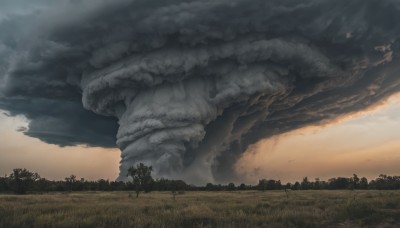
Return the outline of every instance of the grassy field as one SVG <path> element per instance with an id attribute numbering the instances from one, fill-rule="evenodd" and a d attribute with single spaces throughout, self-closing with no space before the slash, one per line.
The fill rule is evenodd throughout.
<path id="1" fill-rule="evenodd" d="M 288 193 L 288 198 L 284 191 L 268 191 L 264 192 L 248 191 L 236 192 L 188 192 L 173 199 L 172 194 L 168 192 L 155 192 L 141 195 L 136 199 L 134 195 L 130 196 L 129 192 L 104 192 L 60 193 L 20 196 L 10 195 L 0 195 L 0 227 L 322 227 L 400 227 L 400 191 L 293 191 Z"/>

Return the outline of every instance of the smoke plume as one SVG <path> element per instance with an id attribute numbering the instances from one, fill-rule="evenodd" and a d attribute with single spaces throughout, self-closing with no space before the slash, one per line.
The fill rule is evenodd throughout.
<path id="1" fill-rule="evenodd" d="M 324 0 L 156 0 L 92 1 L 88 0 L 48 4 L 41 0 L 31 12 L 15 11 L 0 18 L 0 75 L 1 87 L 0 108 L 7 110 L 13 115 L 23 114 L 32 120 L 25 134 L 61 146 L 83 144 L 91 146 L 114 146 L 113 141 L 122 150 L 119 180 L 125 180 L 128 167 L 140 162 L 153 165 L 157 176 L 184 179 L 191 183 L 219 182 L 235 179 L 234 165 L 247 148 L 261 139 L 336 118 L 344 114 L 364 109 L 400 90 L 399 38 L 400 2 L 396 0 L 352 0 L 346 1 Z"/>

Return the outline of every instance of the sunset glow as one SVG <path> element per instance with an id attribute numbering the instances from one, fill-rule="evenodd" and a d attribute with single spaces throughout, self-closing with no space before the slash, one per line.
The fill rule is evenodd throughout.
<path id="1" fill-rule="evenodd" d="M 337 176 L 348 177 L 355 173 L 370 178 L 376 178 L 380 173 L 393 175 L 400 172 L 400 131 L 400 95 L 391 97 L 388 101 L 373 109 L 350 115 L 325 126 L 312 126 L 291 132 L 262 141 L 251 147 L 237 164 L 237 169 L 249 182 L 254 182 L 263 177 L 291 182 L 300 180 L 304 177 L 326 179 Z"/>
<path id="2" fill-rule="evenodd" d="M 301 180 L 303 177 L 327 179 L 336 176 L 350 176 L 354 173 L 370 178 L 374 178 L 382 173 L 389 174 L 396 174 L 400 172 L 400 134 L 397 129 L 400 129 L 400 96 L 396 95 L 381 105 L 371 110 L 352 114 L 330 124 L 299 129 L 258 143 L 250 148 L 239 161 L 236 166 L 244 181 L 248 183 L 255 183 L 262 178 L 279 179 L 284 182 Z M 79 177 L 95 180 L 100 179 L 114 179 L 118 176 L 119 156 L 119 149 L 89 148 L 80 146 L 72 147 L 61 147 L 50 145 L 24 135 L 15 130 L 27 124 L 27 120 L 22 117 L 8 117 L 0 114 L 0 137 L 3 141 L 0 145 L 0 173 L 6 174 L 16 167 L 24 167 L 38 172 L 49 179 L 62 179 L 73 173 Z"/>

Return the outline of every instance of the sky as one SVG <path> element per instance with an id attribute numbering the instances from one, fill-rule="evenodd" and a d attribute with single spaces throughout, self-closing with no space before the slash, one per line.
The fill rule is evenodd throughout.
<path id="1" fill-rule="evenodd" d="M 382 172 L 397 173 L 394 165 L 397 161 L 398 98 L 387 99 L 400 91 L 400 26 L 393 21 L 400 21 L 400 2 L 396 0 L 296 0 L 267 1 L 263 0 L 119 0 L 63 0 L 0 0 L 0 107 L 6 114 L 1 116 L 0 172 L 8 173 L 13 167 L 23 167 L 34 170 L 51 179 L 59 179 L 72 174 L 90 179 L 100 178 L 126 180 L 128 169 L 139 163 L 153 166 L 153 176 L 174 179 L 182 179 L 192 184 L 256 181 L 263 177 L 292 181 L 304 176 L 326 178 L 339 175 L 378 175 Z"/>
<path id="2" fill-rule="evenodd" d="M 333 123 L 322 126 L 307 127 L 266 140 L 260 142 L 251 147 L 236 164 L 236 169 L 245 182 L 252 184 L 263 178 L 269 178 L 289 182 L 301 181 L 306 175 L 310 179 L 319 178 L 324 181 L 336 176 L 350 177 L 353 173 L 370 178 L 376 178 L 379 174 L 400 175 L 400 132 L 400 95 L 395 95 L 375 108 L 347 116 Z M 65 147 L 50 145 L 33 138 L 24 135 L 16 130 L 27 125 L 27 119 L 22 116 L 10 117 L 3 114 L 0 117 L 0 137 L 3 141 L 0 145 L 0 174 L 9 174 L 13 168 L 23 167 L 36 172 L 49 179 L 59 180 L 73 174 L 83 178 L 92 180 L 105 179 L 113 180 L 118 176 L 120 156 L 119 149 L 91 148 L 79 146 Z"/>
<path id="3" fill-rule="evenodd" d="M 400 95 L 395 95 L 386 102 L 372 109 L 344 117 L 336 122 L 321 126 L 308 127 L 275 137 L 258 143 L 245 154 L 236 166 L 245 179 L 251 182 L 255 182 L 262 178 L 267 178 L 292 182 L 299 181 L 306 176 L 310 179 L 319 178 L 324 181 L 332 177 L 349 177 L 355 174 L 369 178 L 376 178 L 379 174 L 400 175 L 400 131 Z"/>
<path id="4" fill-rule="evenodd" d="M 61 180 L 73 174 L 77 175 L 78 177 L 90 180 L 106 179 L 113 180 L 117 177 L 119 171 L 118 166 L 120 159 L 120 154 L 119 149 L 113 149 L 97 147 L 70 146 L 62 147 L 45 143 L 35 138 L 29 137 L 16 130 L 22 127 L 26 127 L 28 121 L 24 116 L 10 117 L 0 113 L 0 136 L 1 140 L 0 147 L 0 174 L 5 175 L 11 173 L 14 168 L 26 168 L 32 171 L 37 172 L 43 177 L 53 180 Z"/>

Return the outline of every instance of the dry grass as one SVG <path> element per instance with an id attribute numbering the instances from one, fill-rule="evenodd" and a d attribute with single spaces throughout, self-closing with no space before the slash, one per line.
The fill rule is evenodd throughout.
<path id="1" fill-rule="evenodd" d="M 130 197 L 128 192 L 90 192 L 65 194 L 59 193 L 40 195 L 16 196 L 12 195 L 0 195 L 0 227 L 322 227 L 363 227 L 367 226 L 380 227 L 400 227 L 400 191 L 291 191 L 288 199 L 284 191 L 269 191 L 263 192 L 247 191 L 237 192 L 188 192 L 183 195 L 177 195 L 175 202 L 170 192 L 155 192 L 141 195 L 140 198 Z"/>

